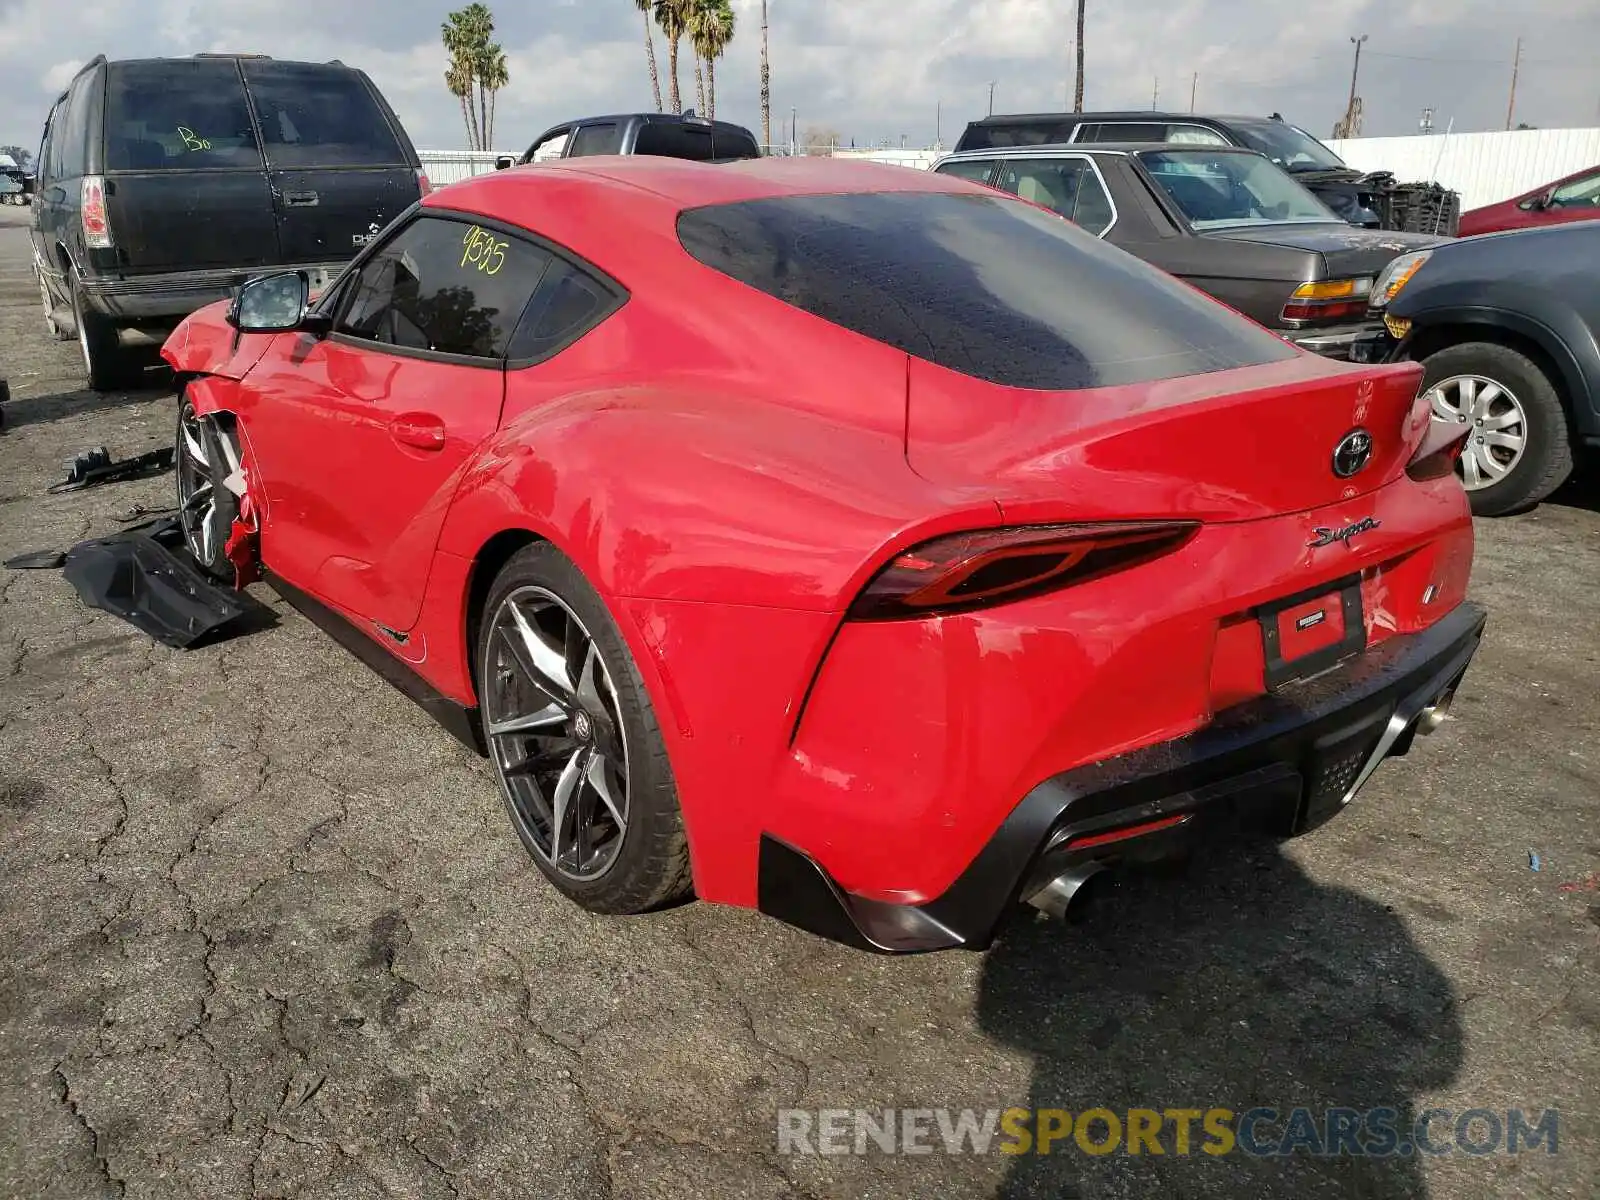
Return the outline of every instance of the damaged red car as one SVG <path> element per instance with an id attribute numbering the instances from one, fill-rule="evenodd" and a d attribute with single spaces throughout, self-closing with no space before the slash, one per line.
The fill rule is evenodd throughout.
<path id="1" fill-rule="evenodd" d="M 588 158 L 514 169 L 438 190 L 385 229 L 320 298 L 294 273 L 259 278 L 182 325 L 163 349 L 180 382 L 179 493 L 189 550 L 220 581 L 266 580 L 493 761 L 513 828 L 550 882 L 590 911 L 633 914 L 685 896 L 749 907 L 857 947 L 892 952 L 987 946 L 1018 900 L 1061 913 L 1084 880 L 1112 863 L 1166 855 L 1205 824 L 1241 815 L 1288 836 L 1341 812 L 1381 762 L 1439 725 L 1480 641 L 1485 615 L 1465 599 L 1474 543 L 1467 501 L 1453 470 L 1460 435 L 1430 421 L 1415 364 L 1351 367 L 1303 352 L 1191 288 L 1027 203 L 951 177 L 811 158 L 712 165 L 660 159 Z"/>

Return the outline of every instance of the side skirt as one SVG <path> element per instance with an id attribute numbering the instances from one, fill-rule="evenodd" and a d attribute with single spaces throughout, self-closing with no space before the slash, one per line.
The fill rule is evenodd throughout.
<path id="1" fill-rule="evenodd" d="M 389 653 L 341 614 L 271 571 L 263 568 L 264 579 L 287 602 L 426 712 L 463 745 L 484 757 L 486 752 L 476 708 L 465 706 L 444 696 L 407 664 Z"/>

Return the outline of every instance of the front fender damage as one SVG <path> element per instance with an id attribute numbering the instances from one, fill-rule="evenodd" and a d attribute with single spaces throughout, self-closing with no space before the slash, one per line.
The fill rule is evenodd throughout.
<path id="1" fill-rule="evenodd" d="M 183 395 L 197 416 L 210 423 L 212 433 L 225 461 L 225 473 L 218 483 L 236 498 L 237 511 L 224 546 L 224 554 L 233 565 L 236 589 L 240 591 L 259 578 L 259 512 L 244 451 L 242 434 L 234 408 L 239 388 L 238 380 L 203 375 L 180 380 Z"/>

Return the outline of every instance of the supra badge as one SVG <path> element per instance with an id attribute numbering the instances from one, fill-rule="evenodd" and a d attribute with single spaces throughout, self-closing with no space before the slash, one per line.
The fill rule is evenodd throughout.
<path id="1" fill-rule="evenodd" d="M 1370 517 L 1340 528 L 1316 527 L 1313 531 L 1316 537 L 1307 544 L 1312 548 L 1323 547 L 1337 542 L 1343 544 L 1348 548 L 1352 538 L 1362 533 L 1379 528 L 1382 522 Z"/>
<path id="2" fill-rule="evenodd" d="M 1341 440 L 1333 453 L 1332 467 L 1337 478 L 1349 478 L 1363 469 L 1369 462 L 1373 446 L 1372 437 L 1366 429 L 1359 428 L 1349 431 Z"/>

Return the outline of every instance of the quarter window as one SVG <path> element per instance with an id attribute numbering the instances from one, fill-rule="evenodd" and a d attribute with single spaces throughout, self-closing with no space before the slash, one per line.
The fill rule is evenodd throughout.
<path id="1" fill-rule="evenodd" d="M 987 184 L 995 166 L 993 160 L 981 160 L 977 161 L 955 161 L 944 164 L 938 169 L 938 173 L 968 180 L 974 182 Z"/>
<path id="2" fill-rule="evenodd" d="M 513 330 L 554 257 L 549 252 L 497 230 L 455 220 L 424 216 L 408 224 L 365 263 L 350 287 L 349 301 L 334 327 L 339 334 L 401 349 L 497 360 L 504 357 Z"/>
<path id="3" fill-rule="evenodd" d="M 616 292 L 580 268 L 562 258 L 554 258 L 525 312 L 512 340 L 508 357 L 515 362 L 524 363 L 548 358 L 571 344 L 615 310 L 619 302 Z"/>
<path id="4" fill-rule="evenodd" d="M 1104 187 L 1089 161 L 1083 158 L 1060 159 L 1021 159 L 1008 162 L 1002 170 L 998 185 L 1003 189 L 1058 213 L 1099 237 L 1113 222 L 1113 207 Z"/>

